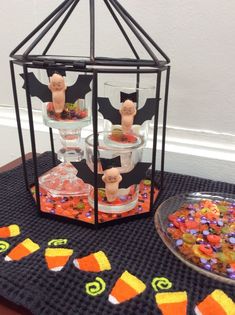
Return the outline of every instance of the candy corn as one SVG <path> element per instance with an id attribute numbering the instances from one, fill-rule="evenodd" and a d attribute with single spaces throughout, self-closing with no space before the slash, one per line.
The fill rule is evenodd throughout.
<path id="1" fill-rule="evenodd" d="M 163 315 L 186 315 L 187 313 L 187 295 L 186 291 L 181 291 L 183 292 L 175 292 L 157 293 L 155 296 L 156 302 Z"/>
<path id="2" fill-rule="evenodd" d="M 47 248 L 45 251 L 45 259 L 49 270 L 57 272 L 62 270 L 68 261 L 70 257 L 73 253 L 73 250 L 71 249 L 59 248 Z"/>
<path id="3" fill-rule="evenodd" d="M 123 302 L 127 301 L 142 293 L 146 288 L 146 285 L 139 279 L 127 271 L 126 270 L 116 282 L 109 296 L 108 300 L 113 304 L 119 304 Z"/>
<path id="4" fill-rule="evenodd" d="M 93 253 L 85 257 L 76 259 L 73 262 L 74 266 L 81 270 L 91 272 L 99 272 L 112 269 L 109 261 L 106 255 L 103 251 L 99 251 L 95 253 Z"/>
<path id="5" fill-rule="evenodd" d="M 16 236 L 20 234 L 20 229 L 18 225 L 8 225 L 10 226 L 1 227 L 0 230 L 0 238 L 7 238 Z"/>
<path id="6" fill-rule="evenodd" d="M 27 256 L 35 252 L 40 248 L 38 244 L 34 243 L 30 238 L 26 239 L 22 242 L 20 243 L 9 252 L 7 256 L 5 256 L 5 261 L 18 261 Z"/>
<path id="7" fill-rule="evenodd" d="M 216 289 L 218 290 L 215 290 L 209 295 L 200 303 L 195 307 L 195 313 L 198 315 L 235 315 L 235 303 L 221 290 Z"/>

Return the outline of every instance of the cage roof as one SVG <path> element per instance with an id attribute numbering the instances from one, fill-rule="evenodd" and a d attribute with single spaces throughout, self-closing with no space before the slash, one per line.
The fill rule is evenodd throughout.
<path id="1" fill-rule="evenodd" d="M 10 57 L 23 62 L 53 64 L 67 65 L 86 68 L 87 67 L 93 68 L 102 66 L 105 67 L 115 66 L 134 67 L 152 67 L 159 68 L 164 66 L 170 62 L 170 60 L 163 50 L 157 44 L 117 0 L 99 0 L 104 3 L 125 40 L 132 52 L 133 58 L 122 58 L 100 57 L 96 55 L 95 43 L 96 27 L 95 23 L 96 19 L 95 0 L 86 0 L 89 5 L 89 22 L 90 26 L 89 43 L 89 53 L 84 57 L 76 56 L 54 55 L 48 54 L 49 49 L 53 46 L 54 42 L 75 9 L 79 9 L 79 2 L 82 0 L 65 0 L 30 33 L 11 53 Z M 50 33 L 49 40 L 40 54 L 32 54 L 33 50 L 37 47 L 44 37 Z M 130 38 L 129 33 L 135 36 L 137 44 L 142 46 L 149 58 L 142 59 L 139 54 L 136 46 Z M 56 23 L 57 26 L 53 32 L 52 29 Z M 23 49 L 23 53 L 18 52 Z"/>

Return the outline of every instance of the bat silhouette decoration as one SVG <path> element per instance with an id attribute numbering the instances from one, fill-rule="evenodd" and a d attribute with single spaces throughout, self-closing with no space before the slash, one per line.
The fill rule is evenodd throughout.
<path id="1" fill-rule="evenodd" d="M 68 87 L 65 93 L 66 97 L 66 102 L 70 103 L 74 103 L 78 98 L 84 99 L 86 94 L 91 91 L 90 84 L 92 80 L 92 75 L 79 75 L 76 81 L 72 86 L 68 86 Z M 52 94 L 48 87 L 48 85 L 42 83 L 38 80 L 33 72 L 28 73 L 29 91 L 31 97 L 35 96 L 39 98 L 42 102 L 51 102 L 52 100 Z M 19 75 L 23 78 L 24 82 L 25 80 L 24 73 Z M 23 87 L 21 88 L 25 89 L 25 81 Z"/>
<path id="2" fill-rule="evenodd" d="M 122 157 L 118 156 L 117 157 L 109 159 L 107 158 L 100 158 L 100 160 L 102 167 L 103 171 L 113 167 L 121 167 L 121 158 Z"/>
<path id="3" fill-rule="evenodd" d="M 132 93 L 130 93 L 120 92 L 120 101 L 123 102 L 127 100 L 127 99 L 131 100 L 136 103 L 137 101 L 137 94 L 136 92 Z"/>
<path id="4" fill-rule="evenodd" d="M 119 184 L 119 188 L 127 188 L 132 185 L 135 184 L 139 184 L 141 180 L 146 178 L 146 173 L 151 164 L 152 163 L 148 163 L 140 162 L 138 163 L 137 163 L 133 170 L 127 173 L 121 173 L 122 177 L 122 181 Z M 78 171 L 77 176 L 82 179 L 85 183 L 92 184 L 90 185 L 94 186 L 94 174 L 91 170 L 87 164 L 85 159 L 81 160 L 83 161 L 77 162 L 72 162 L 72 163 L 76 168 Z M 102 178 L 103 174 L 98 174 L 97 177 L 97 184 L 98 188 L 104 188 L 105 186 L 104 181 L 103 183 Z"/>
<path id="5" fill-rule="evenodd" d="M 113 107 L 109 99 L 110 98 L 102 97 L 98 97 L 97 99 L 99 106 L 99 112 L 103 115 L 104 119 L 106 119 L 112 122 L 112 124 L 121 124 L 121 116 L 119 110 Z M 142 125 L 146 120 L 151 120 L 154 115 L 156 108 L 156 106 L 158 106 L 157 102 L 155 98 L 148 98 L 146 101 L 144 106 L 140 109 L 138 109 L 136 114 L 134 118 L 134 124 Z"/>

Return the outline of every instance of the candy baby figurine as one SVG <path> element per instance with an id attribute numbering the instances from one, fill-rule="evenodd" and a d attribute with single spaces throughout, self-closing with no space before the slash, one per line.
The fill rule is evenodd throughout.
<path id="1" fill-rule="evenodd" d="M 55 112 L 59 114 L 59 113 L 63 112 L 65 104 L 65 92 L 67 88 L 63 76 L 59 75 L 61 74 L 54 73 L 50 78 L 50 82 L 48 86 L 52 93 L 52 100 Z"/>
<path id="2" fill-rule="evenodd" d="M 108 202 L 113 202 L 117 197 L 119 189 L 119 184 L 122 180 L 122 176 L 121 176 L 119 171 L 118 168 L 113 167 L 108 169 L 107 168 L 104 172 L 104 176 L 103 174 L 102 179 L 105 184 L 105 189 L 106 197 Z"/>
<path id="3" fill-rule="evenodd" d="M 134 121 L 134 117 L 136 114 L 136 107 L 133 101 L 132 101 L 128 99 L 125 101 L 124 101 L 119 111 L 120 111 L 121 117 L 121 123 L 122 129 L 124 133 L 130 133 Z"/>

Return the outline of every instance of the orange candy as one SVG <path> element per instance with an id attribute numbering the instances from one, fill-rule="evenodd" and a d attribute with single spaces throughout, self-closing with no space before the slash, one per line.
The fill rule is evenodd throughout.
<path id="1" fill-rule="evenodd" d="M 211 207 L 215 205 L 211 202 L 213 201 L 207 200 L 205 200 L 203 204 L 205 208 L 211 208 Z"/>
<path id="2" fill-rule="evenodd" d="M 186 220 L 185 223 L 185 225 L 187 229 L 198 229 L 199 227 L 199 223 L 195 221 Z"/>
<path id="3" fill-rule="evenodd" d="M 231 263 L 230 265 L 233 270 L 235 271 L 235 263 Z"/>
<path id="4" fill-rule="evenodd" d="M 221 237 L 220 237 L 216 235 L 208 235 L 207 238 L 210 244 L 215 245 L 219 244 L 221 240 Z"/>
<path id="5" fill-rule="evenodd" d="M 211 247 L 207 245 L 201 244 L 199 246 L 199 250 L 203 253 L 209 256 L 213 255 L 213 251 Z"/>
<path id="6" fill-rule="evenodd" d="M 182 237 L 183 233 L 181 230 L 174 228 L 168 228 L 167 230 L 171 235 L 173 239 L 178 239 Z"/>

